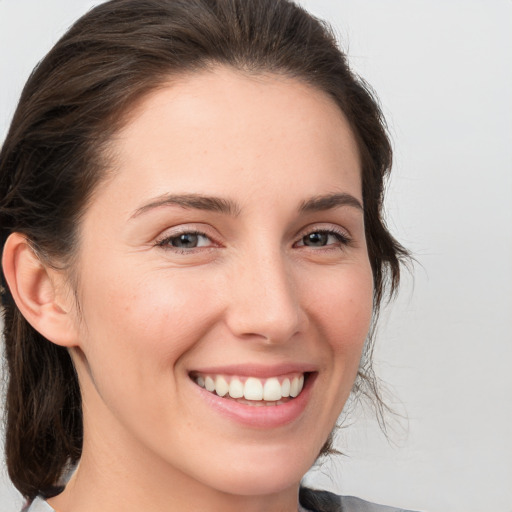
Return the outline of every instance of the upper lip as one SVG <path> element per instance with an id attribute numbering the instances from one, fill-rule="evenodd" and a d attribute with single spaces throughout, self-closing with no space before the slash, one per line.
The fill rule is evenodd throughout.
<path id="1" fill-rule="evenodd" d="M 308 373 L 317 371 L 317 367 L 309 363 L 286 363 L 282 364 L 272 365 L 248 364 L 235 364 L 218 366 L 195 368 L 188 373 L 194 374 L 227 375 L 247 376 L 262 378 L 268 378 L 275 377 L 292 373 Z"/>

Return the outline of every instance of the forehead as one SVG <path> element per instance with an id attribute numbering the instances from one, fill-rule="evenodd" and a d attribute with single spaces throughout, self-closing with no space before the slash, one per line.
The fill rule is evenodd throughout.
<path id="1" fill-rule="evenodd" d="M 141 174 L 147 178 L 137 188 L 137 192 L 155 196 L 160 193 L 179 192 L 188 192 L 191 184 L 201 193 L 229 194 L 231 186 L 240 178 L 253 188 L 269 180 L 290 190 L 299 178 L 303 186 L 312 186 L 311 195 L 325 193 L 336 183 L 361 198 L 360 167 L 358 149 L 351 128 L 337 104 L 324 92 L 293 78 L 270 74 L 251 75 L 228 68 L 219 67 L 173 79 L 141 100 L 131 113 L 128 120 L 113 142 L 117 179 L 124 180 Z"/>

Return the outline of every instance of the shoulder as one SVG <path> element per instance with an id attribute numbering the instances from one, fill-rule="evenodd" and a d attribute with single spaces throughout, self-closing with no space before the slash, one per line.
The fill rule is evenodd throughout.
<path id="1" fill-rule="evenodd" d="M 343 496 L 345 497 L 340 497 L 341 501 L 341 510 L 344 512 L 412 512 L 401 508 L 397 508 L 390 506 L 386 506 L 373 503 L 366 501 L 356 497 L 348 496 Z"/>
<path id="2" fill-rule="evenodd" d="M 321 491 L 305 488 L 301 488 L 300 493 L 300 503 L 306 509 L 312 512 L 411 512 L 404 509 L 375 504 L 352 496 L 341 496 L 325 491 Z"/>
<path id="3" fill-rule="evenodd" d="M 300 493 L 300 502 L 303 507 L 312 512 L 411 512 L 404 509 L 375 504 L 352 496 L 339 496 L 326 491 L 321 491 L 305 488 L 301 488 Z M 55 512 L 53 508 L 49 506 L 47 502 L 37 497 L 33 502 L 25 507 L 21 512 Z"/>
<path id="4" fill-rule="evenodd" d="M 54 510 L 47 502 L 40 498 L 36 498 L 36 499 L 24 507 L 22 511 L 20 512 L 55 512 Z"/>

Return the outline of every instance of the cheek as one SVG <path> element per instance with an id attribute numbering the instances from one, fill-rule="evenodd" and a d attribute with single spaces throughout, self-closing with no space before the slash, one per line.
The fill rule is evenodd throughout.
<path id="1" fill-rule="evenodd" d="M 332 272 L 329 278 L 325 280 L 325 286 L 313 288 L 314 292 L 310 294 L 310 316 L 316 318 L 316 323 L 322 330 L 322 334 L 329 343 L 331 351 L 336 355 L 355 358 L 357 364 L 370 327 L 373 310 L 373 279 L 370 265 L 363 263 L 340 269 L 339 272 Z M 344 359 L 345 364 L 351 359 Z"/>
<path id="2" fill-rule="evenodd" d="M 155 439 L 165 440 L 166 431 L 163 426 L 173 424 L 172 411 L 177 407 L 186 407 L 180 401 L 178 390 L 183 382 L 181 360 L 210 329 L 216 315 L 213 310 L 215 301 L 209 300 L 208 288 L 199 280 L 192 280 L 183 273 L 173 273 L 169 271 L 140 272 L 134 271 L 127 274 L 132 277 L 128 279 L 122 269 L 113 267 L 89 273 L 90 278 L 82 290 L 83 325 L 81 347 L 85 357 L 80 374 L 82 390 L 92 410 L 108 410 L 123 423 L 143 436 L 145 431 L 154 433 Z"/>
<path id="3" fill-rule="evenodd" d="M 324 430 L 318 429 L 319 450 L 334 426 L 353 388 L 360 365 L 361 357 L 372 319 L 373 307 L 373 277 L 369 263 L 362 261 L 354 264 L 327 269 L 324 276 L 317 275 L 315 281 L 317 286 L 312 287 L 313 281 L 307 286 L 310 290 L 308 305 L 309 318 L 316 331 L 324 349 L 325 370 L 320 376 L 323 391 L 322 402 L 316 415 L 316 425 L 324 425 Z M 325 286 L 319 286 L 322 282 Z"/>
<path id="4" fill-rule="evenodd" d="M 146 272 L 134 270 L 128 273 L 114 267 L 90 274 L 91 278 L 82 291 L 82 309 L 86 324 L 83 334 L 83 350 L 91 366 L 101 367 L 114 359 L 123 363 L 126 372 L 131 365 L 132 382 L 137 375 L 146 377 L 150 375 L 157 379 L 156 369 L 169 371 L 179 359 L 211 326 L 215 301 L 210 299 L 209 290 L 201 280 L 191 279 L 185 272 L 159 271 Z"/>

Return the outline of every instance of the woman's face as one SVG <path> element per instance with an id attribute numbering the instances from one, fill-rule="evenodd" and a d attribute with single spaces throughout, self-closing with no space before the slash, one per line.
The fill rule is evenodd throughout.
<path id="1" fill-rule="evenodd" d="M 345 118 L 331 99 L 310 86 L 282 76 L 249 76 L 221 67 L 179 79 L 144 99 L 113 143 L 114 175 L 97 190 L 83 219 L 76 267 L 81 320 L 76 322 L 77 346 L 73 353 L 83 391 L 85 431 L 83 465 L 92 460 L 114 471 L 138 473 L 139 482 L 162 474 L 177 486 L 198 486 L 242 495 L 269 494 L 295 485 L 314 461 L 332 429 L 353 385 L 372 314 L 372 277 L 364 234 L 360 166 L 356 143 Z"/>

